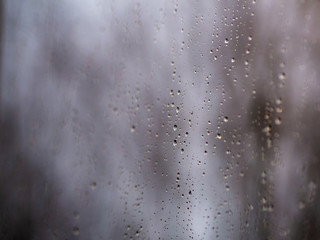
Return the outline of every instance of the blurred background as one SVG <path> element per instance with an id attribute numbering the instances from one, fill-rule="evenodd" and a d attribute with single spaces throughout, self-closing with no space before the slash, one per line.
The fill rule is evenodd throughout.
<path id="1" fill-rule="evenodd" d="M 167 0 L 154 1 L 74 0 L 62 1 L 17 0 L 0 2 L 0 240 L 139 239 L 320 239 L 319 181 L 320 177 L 320 44 L 320 2 L 316 0 L 287 0 L 213 1 L 207 0 L 189 1 Z"/>

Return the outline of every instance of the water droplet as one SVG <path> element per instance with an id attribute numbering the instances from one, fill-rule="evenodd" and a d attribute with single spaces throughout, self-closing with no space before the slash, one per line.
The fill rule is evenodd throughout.
<path id="1" fill-rule="evenodd" d="M 135 132 L 135 126 L 133 124 L 130 131 L 131 131 L 131 133 Z"/>
<path id="2" fill-rule="evenodd" d="M 263 204 L 266 204 L 267 202 L 266 196 L 265 198 L 264 196 L 261 200 L 262 205 Z"/>
<path id="3" fill-rule="evenodd" d="M 271 133 L 271 129 L 272 129 L 271 125 L 267 125 L 269 126 L 266 126 L 263 130 L 263 131 L 268 137 Z"/>
<path id="4" fill-rule="evenodd" d="M 281 125 L 282 121 L 280 117 L 279 117 L 275 119 L 275 124 L 277 125 Z"/>
<path id="5" fill-rule="evenodd" d="M 276 100 L 276 104 L 278 105 L 282 104 L 282 100 L 283 99 L 279 98 L 277 99 Z"/>
<path id="6" fill-rule="evenodd" d="M 286 78 L 286 74 L 283 72 L 279 74 L 278 77 L 280 80 L 285 80 Z"/>
<path id="7" fill-rule="evenodd" d="M 217 139 L 221 139 L 222 138 L 220 133 L 217 134 Z"/>
<path id="8" fill-rule="evenodd" d="M 74 227 L 73 227 L 72 231 L 75 236 L 78 236 L 80 233 L 80 229 L 76 226 Z"/>
<path id="9" fill-rule="evenodd" d="M 173 142 L 173 146 L 177 146 L 177 141 L 176 138 Z"/>
<path id="10" fill-rule="evenodd" d="M 224 122 L 226 122 L 226 124 L 229 120 L 229 119 L 226 115 L 224 118 Z"/>
<path id="11" fill-rule="evenodd" d="M 92 182 L 91 187 L 92 190 L 95 190 L 97 186 L 96 182 Z"/>

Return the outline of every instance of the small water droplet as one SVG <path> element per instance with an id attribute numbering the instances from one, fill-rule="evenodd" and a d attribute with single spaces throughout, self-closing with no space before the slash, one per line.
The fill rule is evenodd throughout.
<path id="1" fill-rule="evenodd" d="M 283 72 L 279 74 L 278 77 L 280 80 L 285 80 L 286 78 L 286 74 Z"/>
<path id="2" fill-rule="evenodd" d="M 74 227 L 73 227 L 72 231 L 75 236 L 78 236 L 80 233 L 80 229 L 76 226 Z"/>
<path id="3" fill-rule="evenodd" d="M 91 189 L 94 190 L 95 190 L 97 186 L 96 182 L 92 182 L 91 185 Z"/>
<path id="4" fill-rule="evenodd" d="M 173 146 L 177 146 L 177 141 L 176 138 L 173 142 Z"/>
<path id="5" fill-rule="evenodd" d="M 277 125 L 281 125 L 282 121 L 280 117 L 279 117 L 275 119 L 275 124 Z"/>
<path id="6" fill-rule="evenodd" d="M 282 104 L 282 100 L 283 99 L 279 98 L 277 99 L 276 100 L 276 104 L 278 105 Z"/>

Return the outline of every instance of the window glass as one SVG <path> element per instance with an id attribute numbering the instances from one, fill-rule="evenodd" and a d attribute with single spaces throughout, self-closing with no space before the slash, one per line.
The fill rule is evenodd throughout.
<path id="1" fill-rule="evenodd" d="M 0 239 L 241 239 L 320 239 L 319 177 L 320 172 L 320 100 L 319 69 L 320 53 L 319 2 L 302 0 L 186 1 L 122 1 L 104 0 L 78 1 L 42 1 L 1 1 L 1 23 L 0 154 Z"/>

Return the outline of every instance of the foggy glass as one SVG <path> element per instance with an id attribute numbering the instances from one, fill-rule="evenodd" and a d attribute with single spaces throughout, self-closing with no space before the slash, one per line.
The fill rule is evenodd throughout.
<path id="1" fill-rule="evenodd" d="M 314 0 L 186 1 L 115 1 L 111 0 L 63 1 L 12 0 L 0 2 L 1 19 L 0 142 L 0 239 L 8 240 L 25 239 L 35 240 L 102 239 L 320 239 L 319 181 L 320 177 L 320 75 L 320 3 Z"/>

